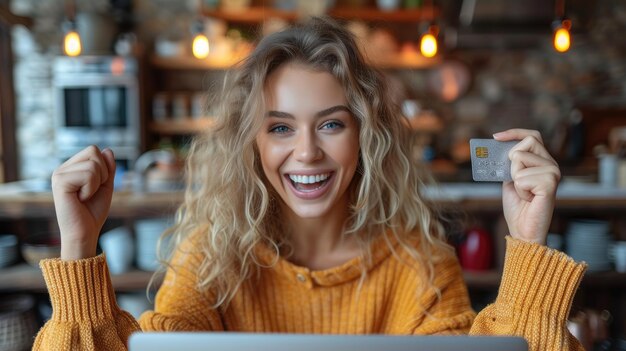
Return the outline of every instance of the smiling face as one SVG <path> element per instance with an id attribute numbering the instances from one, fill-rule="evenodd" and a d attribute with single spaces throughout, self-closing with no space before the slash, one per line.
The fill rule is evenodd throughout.
<path id="1" fill-rule="evenodd" d="M 359 154 L 359 130 L 357 122 L 350 113 L 344 91 L 339 82 L 329 72 L 315 71 L 297 63 L 287 63 L 278 68 L 269 75 L 265 88 L 267 112 L 264 118 L 263 124 L 256 137 L 256 141 L 264 173 L 272 186 L 282 200 L 280 208 L 284 211 L 291 211 L 301 218 L 322 218 L 333 211 L 345 211 L 348 205 L 348 195 L 347 190 L 354 176 L 357 167 Z"/>

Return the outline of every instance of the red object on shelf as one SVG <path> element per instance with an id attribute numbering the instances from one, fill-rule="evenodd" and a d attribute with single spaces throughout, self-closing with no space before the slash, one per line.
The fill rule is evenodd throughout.
<path id="1" fill-rule="evenodd" d="M 484 229 L 479 227 L 475 227 L 468 230 L 466 234 L 465 239 L 459 246 L 459 257 L 462 268 L 469 271 L 484 271 L 490 269 L 493 259 L 493 244 L 491 235 Z"/>

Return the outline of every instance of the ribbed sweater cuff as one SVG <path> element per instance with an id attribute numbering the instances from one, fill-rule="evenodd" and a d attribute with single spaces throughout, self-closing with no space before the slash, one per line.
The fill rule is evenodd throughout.
<path id="1" fill-rule="evenodd" d="M 72 261 L 63 261 L 59 258 L 42 260 L 40 264 L 50 297 L 53 310 L 52 320 L 61 321 L 93 321 L 105 319 L 112 319 L 114 314 L 119 310 L 117 306 L 104 254 L 91 258 Z"/>
<path id="2" fill-rule="evenodd" d="M 530 243 L 507 236 L 507 246 L 504 267 L 498 300 L 523 309 L 540 310 L 554 316 L 560 320 L 565 320 L 570 309 L 573 298 L 586 269 L 586 264 L 576 262 L 565 254 L 542 245 Z"/>

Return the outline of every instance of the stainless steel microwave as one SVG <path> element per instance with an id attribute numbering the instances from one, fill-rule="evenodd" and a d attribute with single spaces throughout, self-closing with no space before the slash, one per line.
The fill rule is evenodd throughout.
<path id="1" fill-rule="evenodd" d="M 66 159 L 85 147 L 94 144 L 99 146 L 112 148 L 117 158 L 126 160 L 130 168 L 140 153 L 140 127 L 138 81 L 138 69 L 137 62 L 134 58 L 111 56 L 82 56 L 78 57 L 56 57 L 53 67 L 53 82 L 56 98 L 56 133 L 55 137 L 57 152 L 60 159 Z"/>

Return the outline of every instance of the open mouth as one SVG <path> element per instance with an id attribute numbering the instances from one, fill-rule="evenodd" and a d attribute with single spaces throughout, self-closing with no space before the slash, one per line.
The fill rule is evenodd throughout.
<path id="1" fill-rule="evenodd" d="M 311 193 L 321 189 L 332 179 L 333 173 L 323 173 L 315 175 L 305 175 L 287 174 L 285 175 L 289 180 L 294 189 L 299 192 L 304 193 Z"/>

